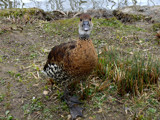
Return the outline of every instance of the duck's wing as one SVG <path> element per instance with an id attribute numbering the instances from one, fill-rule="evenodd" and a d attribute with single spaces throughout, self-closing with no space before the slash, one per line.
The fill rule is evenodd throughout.
<path id="1" fill-rule="evenodd" d="M 47 61 L 44 67 L 44 72 L 48 66 L 48 65 L 55 64 L 60 66 L 64 64 L 64 59 L 67 55 L 68 57 L 69 52 L 76 47 L 76 41 L 71 41 L 73 42 L 64 43 L 56 46 L 52 48 L 52 49 L 49 53 Z"/>

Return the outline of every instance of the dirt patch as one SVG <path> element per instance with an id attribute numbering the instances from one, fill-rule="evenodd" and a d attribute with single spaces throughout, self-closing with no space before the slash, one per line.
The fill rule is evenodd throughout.
<path id="1" fill-rule="evenodd" d="M 0 118 L 6 119 L 11 116 L 15 119 L 26 120 L 30 119 L 35 120 L 37 119 L 42 120 L 46 119 L 49 120 L 61 120 L 70 118 L 68 109 L 65 103 L 61 102 L 60 98 L 62 91 L 55 88 L 52 92 L 50 89 L 50 85 L 48 85 L 48 79 L 44 77 L 41 72 L 44 64 L 45 64 L 48 53 L 52 47 L 60 43 L 69 41 L 77 39 L 77 26 L 74 25 L 78 23 L 78 19 L 74 19 L 53 21 L 48 22 L 39 20 L 23 25 L 21 22 L 20 24 L 12 22 L 3 22 L 3 26 L 17 28 L 18 24 L 22 29 L 21 30 L 13 29 L 3 31 L 0 35 Z M 155 40 L 154 32 L 153 32 L 151 27 L 152 23 L 149 24 L 144 22 L 128 23 L 128 26 L 115 21 L 115 23 L 110 21 L 109 22 L 105 19 L 94 19 L 94 29 L 92 33 L 92 38 L 95 45 L 97 49 L 101 48 L 105 46 L 113 46 L 127 53 L 131 54 L 135 51 L 144 51 L 144 53 L 148 54 L 148 52 L 160 58 L 160 47 Z M 129 105 L 133 105 L 127 101 L 129 97 L 121 99 L 117 94 L 115 86 L 111 85 L 106 91 L 97 92 L 89 101 L 85 100 L 83 106 L 85 108 L 84 113 L 84 118 L 80 118 L 78 119 L 93 120 L 120 120 L 131 119 L 133 115 L 130 109 Z M 91 81 L 96 84 L 100 85 L 100 80 L 95 77 L 91 77 Z M 50 92 L 46 95 L 43 94 L 44 90 Z M 66 28 L 66 26 L 70 26 L 70 29 Z M 159 111 L 158 107 L 156 112 L 160 112 Z M 128 105 L 126 108 L 126 100 Z M 5 111 L 9 111 L 8 115 Z M 134 110 L 133 113 L 137 113 Z"/>

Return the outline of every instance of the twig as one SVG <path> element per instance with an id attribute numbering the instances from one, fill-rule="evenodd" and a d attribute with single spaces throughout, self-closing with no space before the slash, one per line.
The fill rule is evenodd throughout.
<path id="1" fill-rule="evenodd" d="M 35 77 L 33 78 L 38 79 L 32 72 L 30 73 Z"/>
<path id="2" fill-rule="evenodd" d="M 37 70 L 37 74 L 38 78 L 40 78 L 39 73 Z"/>
<path id="3" fill-rule="evenodd" d="M 23 71 L 32 67 L 33 66 L 24 67 L 23 65 L 21 70 L 19 70 L 19 72 Z"/>
<path id="4" fill-rule="evenodd" d="M 62 11 L 58 10 L 54 10 L 53 12 L 58 12 L 66 16 L 67 17 L 66 13 Z"/>
<path id="5" fill-rule="evenodd" d="M 38 113 L 37 111 L 35 116 L 32 117 L 36 120 L 39 119 L 40 115 L 39 111 Z"/>
<path id="6" fill-rule="evenodd" d="M 73 18 L 81 14 L 83 12 L 79 12 L 77 13 L 73 16 Z"/>
<path id="7" fill-rule="evenodd" d="M 54 95 L 57 95 L 57 93 L 55 93 L 51 95 L 50 98 L 50 99 L 54 96 L 55 96 L 54 99 L 58 98 Z"/>
<path id="8" fill-rule="evenodd" d="M 55 87 L 59 90 L 63 90 L 57 86 L 54 84 L 54 88 Z"/>

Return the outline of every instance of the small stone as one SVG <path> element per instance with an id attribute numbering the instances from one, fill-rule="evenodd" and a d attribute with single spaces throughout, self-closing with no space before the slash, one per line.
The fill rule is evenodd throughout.
<path id="1" fill-rule="evenodd" d="M 68 116 L 67 120 L 70 120 L 71 119 L 71 115 L 68 115 Z"/>
<path id="2" fill-rule="evenodd" d="M 36 87 L 40 84 L 35 84 L 32 86 Z"/>
<path id="3" fill-rule="evenodd" d="M 132 55 L 133 55 L 133 52 L 128 52 Z"/>
<path id="4" fill-rule="evenodd" d="M 61 115 L 62 118 L 64 118 L 64 115 Z"/>
<path id="5" fill-rule="evenodd" d="M 43 91 L 43 94 L 46 95 L 50 92 L 48 91 Z"/>

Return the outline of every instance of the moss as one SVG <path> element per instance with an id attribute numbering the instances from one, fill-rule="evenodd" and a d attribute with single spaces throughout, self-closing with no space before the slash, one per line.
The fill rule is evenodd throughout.
<path id="1" fill-rule="evenodd" d="M 71 18 L 73 19 L 58 20 L 55 21 L 51 23 L 47 23 L 43 25 L 44 30 L 48 33 L 50 34 L 59 35 L 63 37 L 70 37 L 71 35 L 73 36 L 77 36 L 78 34 L 78 25 L 77 27 L 79 19 L 77 18 Z"/>
<path id="2" fill-rule="evenodd" d="M 55 20 L 54 22 L 50 23 L 49 22 L 43 25 L 44 30 L 48 33 L 50 34 L 59 35 L 60 35 L 64 37 L 76 36 L 77 38 L 78 32 L 78 25 L 79 19 L 77 18 L 71 18 L 71 19 Z M 106 27 L 106 26 L 118 28 L 122 27 L 124 24 L 120 21 L 115 18 L 107 19 L 102 19 L 104 18 L 98 19 L 93 18 L 93 21 L 92 19 L 94 26 L 93 33 L 98 33 L 96 32 L 100 29 L 96 29 L 100 26 L 101 27 Z"/>
<path id="3" fill-rule="evenodd" d="M 95 26 L 99 26 L 97 25 L 104 26 L 109 26 L 117 28 L 123 25 L 123 23 L 115 18 L 114 16 L 113 18 L 107 19 L 102 19 L 104 18 L 98 19 L 93 19 L 93 22 Z"/>
<path id="4" fill-rule="evenodd" d="M 21 8 L 14 8 L 10 9 L 0 10 L 0 16 L 5 17 L 12 16 L 16 18 L 18 17 L 22 17 L 24 14 L 35 15 L 39 12 L 44 13 L 44 11 L 40 9 L 36 8 L 25 8 L 19 9 Z"/>
<path id="5" fill-rule="evenodd" d="M 113 27 L 117 29 L 117 30 L 130 31 L 145 31 L 145 30 L 139 27 L 132 26 L 130 25 L 126 25 L 120 21 L 116 19 L 118 18 L 114 17 L 113 18 L 107 19 L 93 19 L 94 25 L 95 28 L 99 26 L 102 28 L 108 26 L 109 27 Z"/>
<path id="6" fill-rule="evenodd" d="M 153 31 L 156 31 L 160 30 L 160 23 L 157 23 L 153 24 L 152 29 L 153 27 Z"/>

